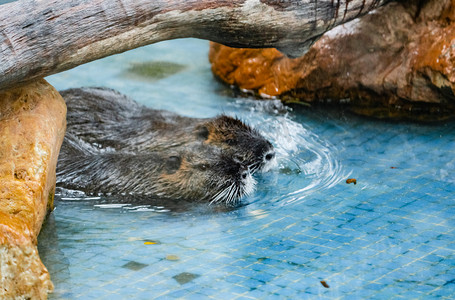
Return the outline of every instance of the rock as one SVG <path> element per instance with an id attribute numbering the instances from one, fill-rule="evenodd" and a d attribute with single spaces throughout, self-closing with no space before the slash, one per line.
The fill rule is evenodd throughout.
<path id="1" fill-rule="evenodd" d="M 22 87 L 0 91 L 0 227 L 0 299 L 47 299 L 47 294 L 54 289 L 48 272 L 38 256 L 37 245 L 37 237 L 46 214 L 53 201 L 55 184 L 55 172 L 58 153 L 64 136 L 66 124 L 66 105 L 57 91 L 45 81 L 41 79 Z"/>
<path id="2" fill-rule="evenodd" d="M 335 28 L 325 34 L 312 47 L 306 55 L 295 59 L 290 59 L 275 49 L 235 49 L 212 43 L 209 56 L 214 74 L 224 82 L 236 86 L 245 91 L 249 90 L 264 98 L 277 97 L 285 102 L 328 103 L 343 103 L 352 110 L 360 114 L 384 118 L 408 118 L 416 120 L 438 120 L 453 117 L 455 113 L 455 0 L 438 0 L 416 1 L 392 2 L 360 18 Z"/>

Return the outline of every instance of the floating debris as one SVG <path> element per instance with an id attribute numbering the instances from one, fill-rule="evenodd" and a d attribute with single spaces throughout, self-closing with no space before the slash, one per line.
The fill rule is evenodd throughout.
<path id="1" fill-rule="evenodd" d="M 144 241 L 144 245 L 156 245 L 161 244 L 161 242 L 156 240 L 142 240 Z"/>
<path id="2" fill-rule="evenodd" d="M 327 281 L 320 281 L 321 285 L 326 288 L 327 288 L 331 287 L 325 282 Z"/>
<path id="3" fill-rule="evenodd" d="M 357 183 L 356 179 L 352 178 L 348 179 L 346 181 L 347 184 L 353 183 L 356 184 Z"/>
<path id="4" fill-rule="evenodd" d="M 176 261 L 180 259 L 177 255 L 175 255 L 169 254 L 171 255 L 166 255 L 166 260 L 172 261 Z"/>

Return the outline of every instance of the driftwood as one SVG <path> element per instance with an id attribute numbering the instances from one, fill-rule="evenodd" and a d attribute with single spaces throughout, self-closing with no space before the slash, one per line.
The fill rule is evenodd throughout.
<path id="1" fill-rule="evenodd" d="M 0 89 L 18 84 L 32 79 L 57 73 L 100 58 L 156 42 L 177 38 L 192 37 L 210 40 L 236 47 L 275 47 L 290 55 L 303 54 L 310 44 L 323 33 L 335 26 L 355 18 L 386 2 L 388 0 L 90 0 L 55 0 L 39 1 L 21 0 L 0 6 Z"/>

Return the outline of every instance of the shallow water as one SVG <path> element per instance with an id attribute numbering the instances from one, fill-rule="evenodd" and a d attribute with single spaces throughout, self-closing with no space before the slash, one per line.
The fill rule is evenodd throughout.
<path id="1" fill-rule="evenodd" d="M 171 110 L 188 116 L 211 117 L 221 113 L 238 116 L 260 130 L 275 145 L 278 165 L 270 172 L 256 176 L 258 183 L 256 193 L 244 199 L 242 207 L 227 209 L 204 205 L 185 205 L 181 211 L 159 206 L 107 206 L 99 203 L 98 198 L 81 200 L 65 198 L 56 201 L 56 208 L 44 225 L 39 240 L 40 254 L 52 277 L 56 289 L 50 299 L 151 299 L 155 298 L 214 299 L 330 299 L 455 298 L 455 292 L 455 154 L 455 122 L 429 125 L 377 121 L 335 111 L 325 112 L 303 108 L 289 109 L 274 101 L 263 102 L 235 97 L 231 90 L 213 79 L 207 57 L 208 42 L 189 39 L 160 43 L 94 62 L 46 79 L 58 89 L 86 86 L 104 86 L 116 89 L 138 101 L 154 108 Z M 184 66 L 168 77 L 146 79 L 128 75 L 127 69 L 138 62 L 174 62 Z M 357 184 L 346 184 L 346 178 L 356 178 Z"/>

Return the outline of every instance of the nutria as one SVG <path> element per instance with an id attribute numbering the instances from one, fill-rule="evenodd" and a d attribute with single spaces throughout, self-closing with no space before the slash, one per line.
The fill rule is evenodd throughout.
<path id="1" fill-rule="evenodd" d="M 188 144 L 185 149 L 169 150 L 160 152 L 132 153 L 113 151 L 95 153 L 88 151 L 86 145 L 80 145 L 76 142 L 64 146 L 61 151 L 63 155 L 59 159 L 57 171 L 57 186 L 69 189 L 73 189 L 89 193 L 99 193 L 117 195 L 128 195 L 167 198 L 197 201 L 208 201 L 212 203 L 223 202 L 227 204 L 235 204 L 242 196 L 247 195 L 253 191 L 256 183 L 247 167 L 243 165 L 217 147 L 198 143 Z"/>
<path id="2" fill-rule="evenodd" d="M 97 148 L 101 151 L 118 151 L 134 153 L 159 152 L 186 147 L 190 144 L 198 141 L 221 148 L 225 154 L 233 157 L 244 165 L 248 167 L 251 173 L 261 170 L 268 170 L 273 163 L 275 154 L 272 144 L 263 137 L 259 132 L 235 118 L 223 115 L 207 119 L 184 117 L 168 111 L 151 109 L 142 105 L 112 89 L 102 88 L 79 88 L 62 91 L 61 94 L 67 103 L 68 111 L 67 119 L 68 123 L 67 128 L 68 135 L 65 140 L 76 137 L 90 145 L 93 149 Z"/>

